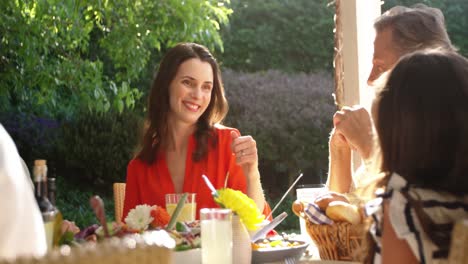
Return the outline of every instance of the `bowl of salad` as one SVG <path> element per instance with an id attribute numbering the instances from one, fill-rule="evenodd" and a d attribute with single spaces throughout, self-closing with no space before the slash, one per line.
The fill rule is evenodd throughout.
<path id="1" fill-rule="evenodd" d="M 169 231 L 169 235 L 175 240 L 176 244 L 174 251 L 172 263 L 175 264 L 184 264 L 188 263 L 201 264 L 201 248 L 200 225 L 199 221 L 194 221 L 192 222 L 177 222 L 175 230 Z"/>

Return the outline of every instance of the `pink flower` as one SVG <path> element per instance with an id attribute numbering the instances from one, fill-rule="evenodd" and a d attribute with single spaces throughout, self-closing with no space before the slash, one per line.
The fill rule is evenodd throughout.
<path id="1" fill-rule="evenodd" d="M 68 231 L 74 233 L 72 234 L 76 234 L 80 232 L 80 229 L 76 226 L 75 222 L 66 220 L 63 220 L 61 227 L 61 233 L 62 235 L 66 233 Z"/>

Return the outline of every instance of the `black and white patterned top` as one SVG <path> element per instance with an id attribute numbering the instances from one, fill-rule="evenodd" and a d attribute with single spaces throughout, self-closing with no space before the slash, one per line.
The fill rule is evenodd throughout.
<path id="1" fill-rule="evenodd" d="M 454 223 L 459 220 L 468 218 L 468 195 L 461 196 L 457 196 L 444 192 L 438 192 L 431 190 L 414 187 L 408 184 L 404 178 L 394 172 L 390 178 L 388 183 L 386 192 L 377 195 L 379 197 L 371 201 L 366 204 L 366 213 L 373 218 L 374 222 L 371 227 L 370 231 L 377 245 L 374 263 L 381 263 L 381 246 L 383 211 L 383 202 L 387 200 L 389 203 L 389 218 L 392 226 L 398 238 L 406 240 L 413 253 L 421 264 L 430 263 L 447 263 L 446 254 L 436 245 L 432 241 L 423 230 L 414 208 L 410 204 L 404 194 L 405 193 L 415 200 L 420 200 L 423 210 L 432 220 L 436 224 L 447 224 Z"/>

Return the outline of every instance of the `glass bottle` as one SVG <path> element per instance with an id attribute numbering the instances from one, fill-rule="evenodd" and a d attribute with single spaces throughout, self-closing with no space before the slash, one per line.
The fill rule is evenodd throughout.
<path id="1" fill-rule="evenodd" d="M 56 207 L 56 168 L 53 163 L 49 161 L 50 175 L 51 176 L 47 178 L 47 197 L 54 207 Z"/>
<path id="2" fill-rule="evenodd" d="M 49 249 L 53 247 L 54 225 L 55 217 L 56 213 L 56 209 L 48 199 L 47 190 L 47 169 L 46 160 L 34 160 L 34 167 L 33 172 L 35 191 L 35 197 L 42 215 L 44 223 L 46 233 L 47 245 Z"/>
<path id="3" fill-rule="evenodd" d="M 55 208 L 56 205 L 56 178 L 48 178 L 48 198 L 51 203 Z"/>

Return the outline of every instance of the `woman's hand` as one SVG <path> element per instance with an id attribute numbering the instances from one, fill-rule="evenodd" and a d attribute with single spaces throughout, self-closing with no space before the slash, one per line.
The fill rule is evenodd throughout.
<path id="1" fill-rule="evenodd" d="M 258 155 L 257 151 L 256 142 L 251 136 L 242 136 L 236 131 L 231 131 L 232 143 L 232 150 L 236 156 L 236 163 L 242 167 L 244 171 L 244 173 L 249 174 L 253 170 L 258 170 Z"/>
<path id="2" fill-rule="evenodd" d="M 265 204 L 265 200 L 262 186 L 260 180 L 260 174 L 258 168 L 258 156 L 256 144 L 255 140 L 250 136 L 242 136 L 236 131 L 231 131 L 232 143 L 231 147 L 233 152 L 236 156 L 236 163 L 240 165 L 247 179 L 247 195 L 254 200 L 260 212 L 263 212 Z"/>

